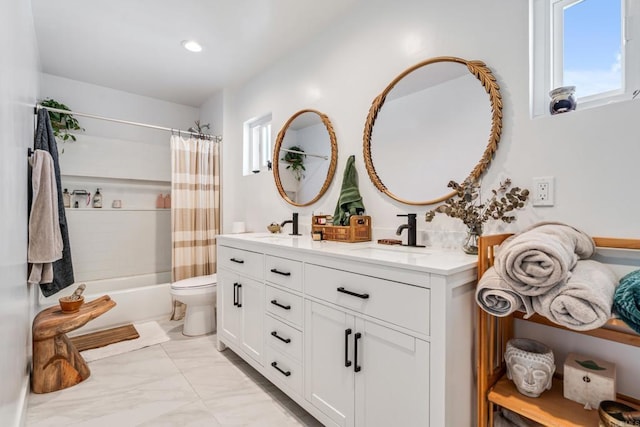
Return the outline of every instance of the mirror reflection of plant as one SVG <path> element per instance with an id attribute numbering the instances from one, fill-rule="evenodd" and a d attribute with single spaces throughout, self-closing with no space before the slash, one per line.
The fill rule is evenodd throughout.
<path id="1" fill-rule="evenodd" d="M 85 129 L 80 126 L 78 121 L 70 114 L 56 112 L 48 110 L 48 112 L 55 137 L 59 138 L 64 142 L 70 139 L 76 142 L 76 137 L 69 131 L 84 131 Z M 41 106 L 71 111 L 69 107 L 52 99 L 46 99 L 40 102 Z"/>
<path id="2" fill-rule="evenodd" d="M 448 199 L 441 205 L 427 212 L 424 219 L 430 223 L 434 218 L 436 213 L 443 213 L 450 217 L 460 219 L 471 230 L 481 233 L 483 224 L 489 219 L 500 220 L 508 224 L 515 220 L 514 210 L 523 208 L 529 196 L 529 190 L 518 187 L 511 188 L 511 180 L 507 178 L 501 183 L 497 189 L 493 189 L 491 198 L 483 203 L 478 203 L 480 184 L 476 181 L 466 181 L 461 185 L 453 181 L 448 182 L 448 187 L 456 191 L 456 196 Z"/>
<path id="3" fill-rule="evenodd" d="M 307 154 L 301 154 L 305 152 L 301 147 L 297 146 L 290 146 L 287 150 L 297 151 L 296 152 L 286 151 L 284 156 L 280 159 L 290 164 L 285 169 L 290 169 L 294 175 L 295 179 L 299 181 L 304 177 L 303 171 L 305 171 L 304 160 Z"/>

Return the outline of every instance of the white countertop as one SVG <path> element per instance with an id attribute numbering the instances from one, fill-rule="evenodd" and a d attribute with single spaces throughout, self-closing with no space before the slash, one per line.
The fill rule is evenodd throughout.
<path id="1" fill-rule="evenodd" d="M 349 243 L 330 241 L 314 241 L 308 236 L 292 236 L 285 234 L 253 233 L 242 233 L 240 234 L 229 234 L 216 236 L 220 244 L 232 244 L 236 242 L 243 242 L 261 245 L 272 248 L 293 249 L 304 252 L 309 252 L 337 258 L 344 260 L 349 259 L 356 261 L 373 263 L 380 265 L 395 266 L 428 273 L 447 275 L 468 270 L 477 266 L 477 255 L 467 255 L 459 249 L 420 248 L 416 247 L 396 246 L 379 244 L 375 242 Z"/>

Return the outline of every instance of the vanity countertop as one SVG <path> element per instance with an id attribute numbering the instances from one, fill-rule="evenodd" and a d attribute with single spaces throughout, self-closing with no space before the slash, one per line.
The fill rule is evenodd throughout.
<path id="1" fill-rule="evenodd" d="M 373 242 L 349 243 L 330 241 L 314 241 L 308 236 L 292 236 L 284 234 L 254 233 L 242 233 L 240 234 L 229 234 L 217 236 L 219 243 L 232 245 L 236 242 L 241 242 L 262 245 L 271 248 L 293 249 L 306 253 L 314 253 L 325 256 L 338 258 L 342 260 L 351 260 L 389 266 L 400 266 L 406 269 L 435 274 L 448 275 L 474 268 L 477 264 L 477 255 L 467 255 L 459 249 L 422 248 L 414 247 L 384 245 Z"/>

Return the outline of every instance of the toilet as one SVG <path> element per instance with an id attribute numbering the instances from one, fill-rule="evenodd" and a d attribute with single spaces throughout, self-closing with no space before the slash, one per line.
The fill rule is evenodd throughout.
<path id="1" fill-rule="evenodd" d="M 197 336 L 212 333 L 216 330 L 216 296 L 217 274 L 201 276 L 177 281 L 171 284 L 171 295 L 177 300 L 187 305 L 184 319 L 183 334 L 187 336 Z"/>

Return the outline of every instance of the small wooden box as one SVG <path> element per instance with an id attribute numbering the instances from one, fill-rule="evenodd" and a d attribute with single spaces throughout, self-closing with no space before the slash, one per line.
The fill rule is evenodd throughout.
<path id="1" fill-rule="evenodd" d="M 354 243 L 359 242 L 371 241 L 371 216 L 353 215 L 350 218 L 350 226 L 342 226 L 326 225 L 326 216 L 312 216 L 312 233 L 317 232 L 322 232 L 322 240 L 327 240 Z"/>
<path id="2" fill-rule="evenodd" d="M 569 353 L 565 361 L 564 368 L 564 397 L 570 400 L 583 404 L 587 404 L 592 408 L 597 408 L 602 400 L 616 400 L 616 368 L 614 364 L 608 362 L 574 353 Z"/>

